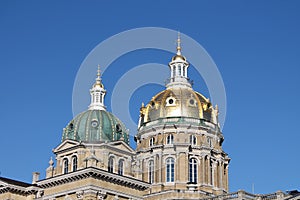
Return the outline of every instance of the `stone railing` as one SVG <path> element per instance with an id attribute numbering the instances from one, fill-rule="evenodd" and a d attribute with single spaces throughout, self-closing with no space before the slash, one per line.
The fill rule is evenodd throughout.
<path id="1" fill-rule="evenodd" d="M 249 193 L 242 190 L 240 190 L 240 191 L 232 193 L 221 195 L 216 196 L 207 198 L 203 198 L 202 200 L 225 200 L 230 199 L 247 200 L 252 200 L 250 199 L 257 200 L 271 200 L 275 199 L 279 200 L 284 199 L 285 195 L 283 192 L 279 191 L 275 193 L 263 195 L 258 195 Z"/>

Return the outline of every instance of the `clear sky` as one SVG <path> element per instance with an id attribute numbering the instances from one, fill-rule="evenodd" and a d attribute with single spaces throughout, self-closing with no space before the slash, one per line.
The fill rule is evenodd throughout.
<path id="1" fill-rule="evenodd" d="M 63 129 L 72 118 L 72 91 L 77 72 L 86 56 L 102 41 L 125 30 L 142 27 L 162 27 L 180 31 L 194 39 L 202 45 L 210 55 L 218 67 L 225 85 L 227 98 L 227 114 L 223 133 L 225 138 L 224 149 L 232 159 L 230 165 L 230 191 L 241 189 L 257 193 L 269 193 L 282 190 L 300 189 L 299 183 L 300 177 L 299 168 L 300 162 L 299 149 L 300 133 L 299 129 L 300 97 L 299 91 L 300 45 L 300 1 L 295 0 L 285 1 L 164 1 L 114 1 L 65 1 L 24 1 L 2 0 L 0 4 L 0 88 L 1 92 L 0 105 L 0 166 L 1 176 L 31 182 L 31 172 L 38 171 L 44 176 L 52 151 L 60 142 Z M 173 54 L 155 50 L 147 50 L 129 53 L 117 59 L 103 75 L 103 81 L 108 92 L 106 102 L 112 97 L 110 91 L 122 74 L 138 64 L 153 62 L 167 64 Z M 141 101 L 148 102 L 153 95 L 164 88 L 157 85 L 145 85 L 135 92 L 129 106 L 133 119 L 137 121 Z M 191 68 L 190 75 L 194 81 L 196 90 L 208 96 L 207 88 L 201 77 Z M 169 39 L 175 41 L 176 36 Z"/>

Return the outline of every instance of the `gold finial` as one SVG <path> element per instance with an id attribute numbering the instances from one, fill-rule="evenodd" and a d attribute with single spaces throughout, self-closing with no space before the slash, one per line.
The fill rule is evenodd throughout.
<path id="1" fill-rule="evenodd" d="M 177 45 L 177 55 L 181 55 L 181 44 L 180 33 L 178 30 L 178 34 Z"/>

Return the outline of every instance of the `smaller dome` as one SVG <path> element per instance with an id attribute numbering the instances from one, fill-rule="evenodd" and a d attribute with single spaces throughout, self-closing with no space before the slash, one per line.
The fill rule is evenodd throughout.
<path id="1" fill-rule="evenodd" d="M 182 61 L 186 62 L 186 58 L 184 56 L 180 55 L 176 55 L 172 57 L 172 61 L 177 61 L 184 60 Z"/>
<path id="2" fill-rule="evenodd" d="M 104 110 L 88 110 L 79 114 L 73 119 L 69 122 L 67 126 L 63 130 L 62 141 L 69 139 L 94 143 L 92 142 L 109 142 L 119 140 L 124 140 L 127 144 L 129 143 L 128 136 L 128 131 L 123 123 L 115 116 L 111 113 Z"/>
<path id="3" fill-rule="evenodd" d="M 97 87 L 98 85 L 99 87 L 104 89 L 104 84 L 103 86 L 102 82 L 98 81 L 95 83 L 94 82 L 93 88 Z"/>

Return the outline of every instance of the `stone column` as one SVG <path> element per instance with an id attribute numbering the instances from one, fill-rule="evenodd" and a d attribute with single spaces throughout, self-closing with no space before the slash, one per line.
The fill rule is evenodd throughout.
<path id="1" fill-rule="evenodd" d="M 179 182 L 180 178 L 180 168 L 179 170 L 180 166 L 180 154 L 177 152 L 176 154 L 174 166 L 175 168 L 175 173 L 174 182 Z"/>
<path id="2" fill-rule="evenodd" d="M 204 169 L 204 180 L 205 184 L 208 184 L 209 182 L 209 168 L 208 164 L 209 166 L 208 157 L 209 156 L 205 157 L 204 162 L 204 167 L 203 165 Z"/>
<path id="3" fill-rule="evenodd" d="M 225 174 L 224 177 L 225 181 L 224 182 L 224 186 L 226 191 L 229 191 L 228 177 L 229 165 L 227 164 L 224 170 L 225 170 Z"/>
<path id="4" fill-rule="evenodd" d="M 223 188 L 223 173 L 224 175 L 223 170 L 224 166 L 223 162 L 220 163 L 219 172 L 219 187 L 222 188 Z"/>
<path id="5" fill-rule="evenodd" d="M 154 172 L 157 174 L 158 178 L 156 181 L 156 182 L 161 183 L 162 181 L 162 176 L 161 171 L 163 166 L 162 165 L 162 154 L 158 154 L 157 161 L 155 167 L 156 171 Z"/>
<path id="6" fill-rule="evenodd" d="M 39 181 L 40 173 L 38 172 L 33 172 L 32 175 L 32 184 L 36 184 L 37 181 Z"/>
<path id="7" fill-rule="evenodd" d="M 212 178 L 211 182 L 213 186 L 217 186 L 217 162 L 210 161 L 212 162 L 212 174 L 211 178 Z"/>
<path id="8" fill-rule="evenodd" d="M 204 182 L 203 177 L 204 179 L 203 172 L 204 172 L 203 167 L 203 157 L 199 157 L 199 165 L 198 170 L 199 174 L 198 172 L 199 182 L 201 184 L 205 183 Z"/>
<path id="9" fill-rule="evenodd" d="M 210 185 L 212 184 L 212 174 L 213 176 L 212 171 L 213 171 L 212 168 L 212 163 L 210 162 L 212 162 L 210 157 L 207 157 L 207 184 Z"/>

